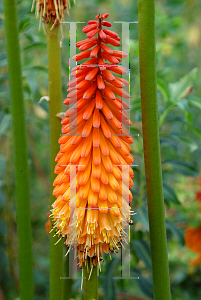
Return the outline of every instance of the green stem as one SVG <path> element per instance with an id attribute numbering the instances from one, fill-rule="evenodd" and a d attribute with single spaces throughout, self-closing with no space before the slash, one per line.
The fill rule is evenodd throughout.
<path id="1" fill-rule="evenodd" d="M 15 284 L 15 285 L 16 290 L 19 290 L 19 281 L 15 266 L 16 266 L 16 259 L 15 242 L 13 239 L 13 232 L 15 231 L 14 226 L 15 228 L 15 218 L 12 211 L 12 185 L 11 181 L 13 170 L 12 149 L 12 132 L 9 130 L 7 134 L 6 158 L 6 163 L 5 184 L 6 196 L 5 213 L 5 217 L 7 232 L 7 254 L 9 258 L 9 270 Z"/>
<path id="2" fill-rule="evenodd" d="M 20 57 L 19 39 L 17 19 L 16 0 L 4 0 L 5 31 L 9 76 L 9 80 L 11 100 L 12 123 L 13 129 L 14 153 L 15 169 L 16 191 L 17 228 L 18 234 L 18 249 L 20 284 L 20 299 L 22 300 L 33 299 L 33 271 L 31 229 L 30 205 L 29 182 L 28 159 L 26 136 L 25 113 L 23 94 L 22 79 Z"/>
<path id="3" fill-rule="evenodd" d="M 158 118 L 157 95 L 156 72 L 155 41 L 155 9 L 154 0 L 138 0 L 138 7 L 139 28 L 140 72 L 141 94 L 142 114 L 143 136 L 145 165 L 146 179 L 148 206 L 150 233 L 150 238 L 152 262 L 152 267 L 154 290 L 154 300 L 169 300 L 171 297 L 170 292 L 169 273 L 167 249 L 165 219 L 164 206 L 160 151 L 159 140 Z"/>
<path id="4" fill-rule="evenodd" d="M 51 32 L 50 29 L 51 25 L 46 26 L 47 34 L 48 61 L 49 88 L 49 113 L 50 135 L 50 147 L 51 181 L 51 189 L 50 206 L 55 200 L 55 198 L 52 194 L 53 186 L 53 182 L 55 178 L 54 170 L 55 166 L 55 157 L 59 151 L 59 147 L 58 140 L 60 136 L 61 130 L 61 124 L 60 119 L 55 115 L 62 112 L 62 97 L 61 64 L 60 41 L 59 26 L 55 26 L 55 27 Z M 57 237 L 53 237 L 54 233 L 55 234 L 53 230 L 50 237 L 50 300 L 63 300 L 63 280 L 59 278 L 63 276 L 63 240 L 56 245 L 54 245 L 57 241 Z"/>
<path id="5" fill-rule="evenodd" d="M 90 279 L 88 280 L 91 269 L 90 263 L 89 265 L 88 263 L 89 267 L 88 271 L 87 273 L 87 268 L 85 265 L 83 268 L 83 277 L 87 279 L 84 279 L 84 300 L 98 300 L 98 283 L 97 270 L 97 266 L 93 266 L 93 268 L 92 272 L 90 276 Z M 89 263 L 89 260 L 88 261 Z"/>
<path id="6" fill-rule="evenodd" d="M 64 298 L 65 300 L 69 300 L 72 299 L 72 291 L 73 279 L 65 279 L 64 284 Z M 69 277 L 69 266 L 70 268 L 69 263 L 69 255 L 67 255 L 64 260 L 64 277 Z M 66 252 L 66 249 L 65 250 Z"/>

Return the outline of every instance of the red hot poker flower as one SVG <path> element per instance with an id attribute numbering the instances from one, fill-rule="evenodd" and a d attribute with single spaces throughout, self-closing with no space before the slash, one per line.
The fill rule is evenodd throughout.
<path id="1" fill-rule="evenodd" d="M 120 44 L 118 35 L 112 31 L 104 29 L 104 26 L 111 27 L 111 23 L 102 20 L 108 17 L 108 13 L 104 15 L 99 14 L 96 19 L 89 21 L 87 26 L 83 27 L 83 32 L 87 34 L 87 39 L 78 42 L 77 46 L 81 52 L 72 58 L 77 61 L 84 59 L 88 60 L 72 70 L 71 74 L 73 78 L 68 84 L 68 95 L 65 104 L 74 104 L 66 113 L 62 123 L 62 130 L 63 136 L 59 139 L 60 151 L 56 158 L 57 164 L 55 170 L 57 176 L 54 182 L 54 189 L 53 193 L 57 198 L 53 205 L 52 216 L 57 230 L 57 234 L 67 238 L 66 243 L 68 247 L 77 246 L 80 267 L 89 256 L 94 265 L 100 264 L 103 252 L 117 252 L 124 236 L 123 227 L 127 225 L 130 220 L 130 208 L 129 203 L 133 199 L 129 190 L 133 185 L 133 172 L 130 166 L 133 162 L 130 145 L 133 141 L 126 126 L 132 125 L 125 109 L 129 108 L 128 104 L 122 98 L 129 99 L 129 94 L 121 87 L 128 86 L 129 82 L 118 76 L 126 73 L 126 69 L 118 64 L 122 58 L 127 56 L 125 52 L 111 50 L 110 45 L 119 46 Z M 76 197 L 70 198 L 70 165 L 78 165 L 77 174 L 77 179 L 71 177 L 71 181 L 77 189 Z M 126 176 L 122 177 L 122 169 L 126 164 L 128 171 Z M 70 214 L 74 220 L 70 222 Z"/>

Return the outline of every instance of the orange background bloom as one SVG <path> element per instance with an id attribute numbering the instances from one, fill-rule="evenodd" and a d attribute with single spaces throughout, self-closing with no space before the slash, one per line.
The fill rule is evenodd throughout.
<path id="1" fill-rule="evenodd" d="M 194 252 L 198 254 L 198 257 L 195 259 L 190 261 L 191 264 L 194 265 L 201 265 L 201 225 L 200 223 L 200 227 L 196 228 L 191 227 L 187 228 L 186 232 L 185 233 L 185 242 L 186 246 Z M 196 193 L 196 199 L 197 201 L 201 201 L 201 190 Z M 201 186 L 201 176 L 198 181 L 200 188 Z"/>

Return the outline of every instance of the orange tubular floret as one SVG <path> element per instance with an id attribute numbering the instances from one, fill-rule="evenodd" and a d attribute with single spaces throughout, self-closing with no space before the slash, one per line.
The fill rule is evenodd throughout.
<path id="1" fill-rule="evenodd" d="M 114 49 L 113 54 L 113 55 L 117 57 L 124 58 L 128 56 L 128 54 L 122 51 L 115 51 Z"/>
<path id="2" fill-rule="evenodd" d="M 102 25 L 107 27 L 111 27 L 112 25 L 110 22 L 104 21 L 103 20 Z"/>
<path id="3" fill-rule="evenodd" d="M 101 75 L 98 75 L 97 77 L 97 81 L 98 89 L 101 90 L 105 89 L 105 84 L 103 79 Z"/>
<path id="4" fill-rule="evenodd" d="M 94 29 L 92 30 L 87 33 L 87 37 L 90 38 L 91 38 L 98 33 L 99 30 L 98 29 Z"/>
<path id="5" fill-rule="evenodd" d="M 93 42 L 88 42 L 80 46 L 79 49 L 81 51 L 87 50 L 96 45 L 97 43 L 97 41 L 91 41 Z"/>
<path id="6" fill-rule="evenodd" d="M 110 54 L 113 54 L 113 50 L 111 49 L 107 46 L 103 44 L 101 44 L 101 48 L 106 52 Z"/>
<path id="7" fill-rule="evenodd" d="M 97 28 L 98 23 L 97 25 L 97 23 L 89 25 L 88 25 L 84 27 L 83 27 L 82 31 L 85 33 L 87 33 L 92 30 Z"/>
<path id="8" fill-rule="evenodd" d="M 88 38 L 82 41 L 80 41 L 76 43 L 76 47 L 79 47 L 84 44 L 87 43 L 97 40 L 95 41 L 98 41 L 98 38 L 97 37 L 93 37 L 89 39 L 90 38 Z"/>
<path id="9" fill-rule="evenodd" d="M 108 45 L 120 46 L 120 39 L 116 33 L 103 27 L 111 27 L 111 23 L 104 21 L 110 14 L 97 15 L 95 20 L 90 20 L 83 30 L 87 37 L 84 41 L 79 41 L 76 45 L 81 52 L 72 58 L 76 61 L 88 59 L 83 63 L 71 69 L 72 80 L 68 83 L 67 98 L 63 101 L 67 105 L 74 104 L 66 112 L 62 122 L 62 131 L 64 135 L 59 138 L 60 150 L 56 157 L 57 164 L 55 168 L 56 178 L 54 182 L 53 194 L 57 199 L 53 204 L 52 214 L 57 234 L 66 238 L 65 244 L 69 247 L 77 246 L 80 268 L 84 265 L 86 260 L 91 256 L 91 263 L 99 266 L 104 252 L 107 253 L 116 251 L 125 238 L 122 228 L 130 221 L 130 209 L 129 204 L 132 200 L 132 193 L 127 189 L 133 187 L 133 171 L 130 166 L 133 162 L 130 145 L 133 141 L 126 127 L 132 124 L 125 109 L 129 109 L 129 104 L 120 98 L 130 98 L 129 94 L 124 88 L 128 86 L 129 82 L 118 76 L 126 74 L 126 69 L 119 65 L 120 60 L 128 55 L 124 52 L 113 50 Z M 76 177 L 71 176 L 71 167 L 76 165 Z M 123 174 L 122 164 L 128 166 L 128 172 Z M 72 198 L 71 194 L 72 186 L 76 192 Z"/>
<path id="10" fill-rule="evenodd" d="M 95 47 L 94 47 L 90 54 L 90 58 L 91 56 L 92 58 L 97 56 L 98 52 L 99 52 L 100 46 L 98 45 Z"/>
<path id="11" fill-rule="evenodd" d="M 101 54 L 104 59 L 107 60 L 113 64 L 118 64 L 119 60 L 118 62 L 118 59 L 117 59 L 113 56 L 103 51 Z"/>
<path id="12" fill-rule="evenodd" d="M 114 46 L 120 46 L 120 42 L 115 39 L 111 38 L 109 35 L 106 35 L 105 41 L 110 44 Z"/>
<path id="13" fill-rule="evenodd" d="M 102 109 L 103 104 L 103 100 L 101 95 L 100 90 L 96 90 L 96 95 L 95 100 L 96 98 L 96 108 L 98 109 Z"/>
<path id="14" fill-rule="evenodd" d="M 111 36 L 113 38 L 118 38 L 118 36 L 115 32 L 105 29 L 102 31 L 107 35 Z"/>
<path id="15" fill-rule="evenodd" d="M 104 30 L 100 30 L 99 33 L 99 37 L 102 39 L 106 39 L 106 34 L 102 31 Z"/>
<path id="16" fill-rule="evenodd" d="M 87 50 L 89 51 L 85 51 L 74 56 L 73 55 L 73 60 L 77 61 L 81 60 L 85 58 L 89 58 L 90 56 L 91 50 Z M 92 44 L 93 46 L 93 43 Z"/>
<path id="17" fill-rule="evenodd" d="M 98 68 L 94 68 L 93 70 L 89 72 L 85 78 L 86 81 L 90 81 L 93 80 L 97 73 L 98 73 L 99 69 Z"/>

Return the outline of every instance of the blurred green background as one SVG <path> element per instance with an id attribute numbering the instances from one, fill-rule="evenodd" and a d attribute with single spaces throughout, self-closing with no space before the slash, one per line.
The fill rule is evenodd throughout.
<path id="1" fill-rule="evenodd" d="M 185 246 L 184 238 L 185 231 L 189 226 L 200 227 L 201 215 L 195 199 L 199 188 L 198 181 L 201 165 L 201 78 L 200 74 L 201 58 L 201 8 L 199 0 L 158 0 L 156 4 L 156 27 L 157 73 L 159 112 L 160 136 L 168 244 L 172 300 L 201 300 L 201 275 L 200 266 L 193 266 L 189 261 L 197 256 Z M 24 96 L 26 109 L 29 160 L 34 268 L 35 300 L 48 299 L 49 271 L 49 238 L 45 228 L 49 206 L 49 140 L 48 107 L 46 100 L 38 104 L 40 98 L 48 94 L 47 54 L 44 30 L 38 31 L 39 22 L 31 11 L 31 0 L 18 1 L 18 13 L 23 79 Z M 132 300 L 153 299 L 153 288 L 151 274 L 151 261 L 149 243 L 149 231 L 146 198 L 146 189 L 144 169 L 139 78 L 138 24 L 130 24 L 131 104 L 132 134 L 139 134 L 139 137 L 135 136 L 132 151 L 137 167 L 134 168 L 134 180 L 132 209 L 138 214 L 133 216 L 134 224 L 131 228 L 131 276 L 139 276 L 139 280 L 115 280 L 111 277 L 120 275 L 120 255 L 114 255 L 112 261 L 107 256 L 99 279 L 99 287 L 100 299 L 111 300 L 117 299 Z M 0 2 L 0 149 L 0 300 L 18 299 L 17 232 L 16 228 L 15 187 L 13 161 L 13 152 L 8 75 L 5 44 L 3 8 Z M 76 4 L 71 3 L 70 15 L 65 21 L 87 21 L 94 18 L 98 13 L 110 13 L 108 21 L 137 21 L 137 1 L 121 0 L 112 1 L 78 0 Z M 64 35 L 62 50 L 62 65 L 63 99 L 66 99 L 66 86 L 69 76 L 69 41 L 68 37 L 69 25 L 63 27 Z M 75 299 L 83 299 L 83 293 L 80 289 L 80 280 L 74 280 L 71 297 Z M 121 36 L 121 26 L 114 23 L 113 30 Z M 83 24 L 77 25 L 78 39 L 83 38 L 81 31 Z"/>

